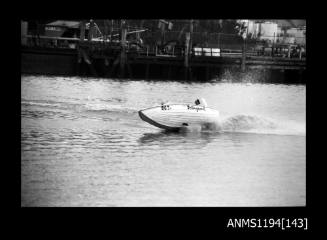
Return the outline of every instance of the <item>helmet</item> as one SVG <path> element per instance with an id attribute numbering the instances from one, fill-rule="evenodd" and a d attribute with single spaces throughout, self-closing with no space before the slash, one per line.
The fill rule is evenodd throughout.
<path id="1" fill-rule="evenodd" d="M 204 98 L 199 98 L 197 99 L 196 99 L 195 103 L 196 105 L 200 105 L 200 104 L 204 106 L 205 107 L 207 107 L 207 104 Z"/>

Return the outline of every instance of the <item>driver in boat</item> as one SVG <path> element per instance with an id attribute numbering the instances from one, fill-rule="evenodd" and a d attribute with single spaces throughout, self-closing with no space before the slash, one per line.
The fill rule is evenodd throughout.
<path id="1" fill-rule="evenodd" d="M 203 107 L 204 110 L 206 106 L 207 108 L 207 104 L 204 98 L 199 98 L 195 100 L 195 104 L 196 106 L 200 106 Z"/>

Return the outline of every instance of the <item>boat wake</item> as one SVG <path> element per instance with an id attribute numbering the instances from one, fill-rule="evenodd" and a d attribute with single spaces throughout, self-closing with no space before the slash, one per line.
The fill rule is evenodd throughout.
<path id="1" fill-rule="evenodd" d="M 92 104 L 87 104 L 84 106 L 84 110 L 89 112 L 108 113 L 120 113 L 133 114 L 137 114 L 137 109 L 132 108 L 119 105 L 103 103 L 94 103 Z"/>
<path id="2" fill-rule="evenodd" d="M 256 115 L 242 114 L 237 115 L 229 116 L 219 119 L 215 122 L 198 125 L 185 126 L 180 129 L 180 132 L 199 132 L 242 133 L 271 134 L 306 136 L 305 124 L 292 121 L 282 121 L 268 118 Z M 137 118 L 137 109 L 132 107 L 128 107 L 118 104 L 103 102 L 82 103 L 68 102 L 33 100 L 27 100 L 23 99 L 21 103 L 23 107 L 35 107 L 45 109 L 42 111 L 56 110 L 73 111 L 73 113 L 87 113 L 91 116 L 100 116 L 101 118 L 109 116 L 118 118 L 119 119 L 132 119 Z M 132 124 L 135 124 L 134 120 Z"/>
<path id="3" fill-rule="evenodd" d="M 231 116 L 220 119 L 213 123 L 209 123 L 196 126 L 195 125 L 191 126 L 183 127 L 180 132 L 192 132 L 203 131 L 227 133 L 246 133 L 265 134 L 288 135 L 305 136 L 306 134 L 305 124 L 301 124 L 297 122 L 288 121 L 288 122 L 276 120 L 254 115 L 239 114 L 237 115 Z"/>
<path id="4" fill-rule="evenodd" d="M 305 124 L 300 124 L 299 122 L 291 121 L 277 121 L 277 120 L 255 115 L 244 115 L 240 114 L 223 119 L 221 123 L 221 130 L 224 132 L 240 132 L 251 133 L 266 134 L 289 135 L 305 136 L 306 134 Z"/>
<path id="5" fill-rule="evenodd" d="M 114 112 L 120 113 L 135 114 L 137 113 L 137 109 L 133 108 L 129 108 L 118 104 L 113 104 L 104 102 L 86 103 L 67 102 L 63 102 L 47 100 L 22 100 L 21 105 L 25 107 L 37 107 L 45 109 L 50 109 L 71 110 L 76 112 L 80 112 L 103 113 L 116 113 Z"/>

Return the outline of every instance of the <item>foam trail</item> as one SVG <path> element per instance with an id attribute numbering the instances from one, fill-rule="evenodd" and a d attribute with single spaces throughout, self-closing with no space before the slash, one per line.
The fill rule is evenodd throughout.
<path id="1" fill-rule="evenodd" d="M 232 116 L 226 117 L 222 119 L 215 122 L 198 125 L 192 125 L 183 127 L 180 131 L 183 132 L 202 132 L 206 131 L 211 132 L 226 132 L 245 133 L 268 134 L 285 135 L 306 136 L 305 125 L 298 122 L 290 121 L 283 121 L 264 117 L 255 115 L 239 114 Z"/>
<path id="2" fill-rule="evenodd" d="M 264 117 L 253 115 L 248 115 L 240 114 L 234 116 L 228 117 L 222 120 L 221 125 L 221 130 L 224 132 L 241 132 L 250 133 L 267 134 L 290 135 L 294 135 L 305 136 L 305 124 L 301 124 L 297 122 L 291 121 L 283 121 L 271 119 Z"/>
<path id="3" fill-rule="evenodd" d="M 180 130 L 180 132 L 186 133 L 191 132 L 200 132 L 202 130 L 201 125 L 191 125 L 189 126 L 183 126 Z"/>
<path id="4" fill-rule="evenodd" d="M 218 118 L 215 122 L 200 124 L 193 124 L 189 126 L 185 126 L 180 129 L 181 132 L 203 132 L 207 131 L 212 132 L 220 132 L 221 130 L 221 124 Z"/>
<path id="5" fill-rule="evenodd" d="M 126 107 L 121 105 L 116 104 L 100 103 L 88 103 L 84 106 L 86 111 L 97 112 L 111 112 L 130 113 L 136 113 L 137 111 L 138 110 L 130 107 Z"/>

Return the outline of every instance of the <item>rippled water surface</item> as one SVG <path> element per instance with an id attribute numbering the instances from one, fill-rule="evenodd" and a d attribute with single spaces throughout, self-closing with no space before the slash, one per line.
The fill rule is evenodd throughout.
<path id="1" fill-rule="evenodd" d="M 306 108 L 305 85 L 287 85 L 236 83 L 185 83 L 169 81 L 142 81 L 69 77 L 21 76 L 21 206 L 304 206 L 306 202 L 306 147 L 305 114 Z M 209 106 L 220 111 L 221 117 L 220 131 L 204 131 L 193 129 L 179 133 L 165 132 L 141 120 L 137 114 L 138 110 L 156 105 L 166 101 L 188 103 L 192 103 L 198 97 L 204 97 Z"/>

